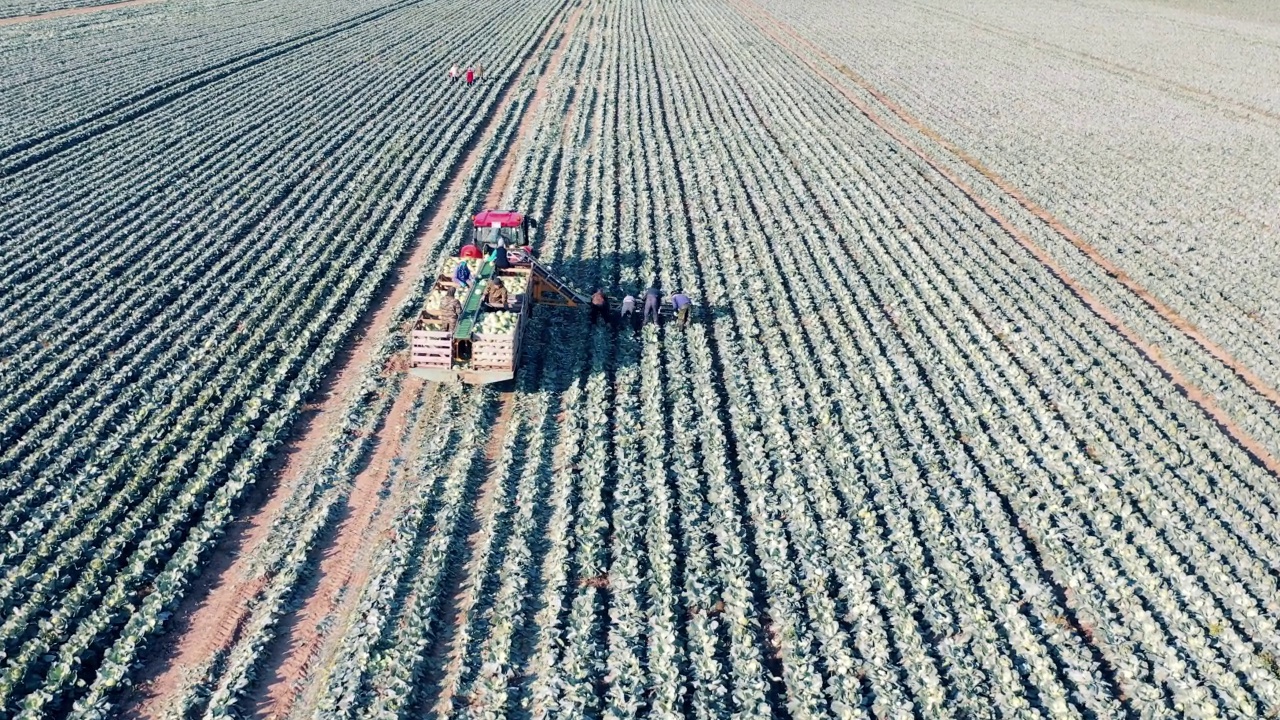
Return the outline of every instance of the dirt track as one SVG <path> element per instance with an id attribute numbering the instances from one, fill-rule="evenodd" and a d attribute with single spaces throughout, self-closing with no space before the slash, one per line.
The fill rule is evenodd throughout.
<path id="1" fill-rule="evenodd" d="M 298 689 L 307 679 L 311 668 L 324 665 L 343 629 L 348 626 L 372 557 L 372 550 L 362 538 L 380 536 L 392 520 L 394 513 L 381 513 L 377 527 L 352 538 L 354 549 L 341 559 L 328 556 L 320 571 L 320 588 L 308 597 L 285 643 L 280 643 L 268 666 L 272 679 L 261 688 L 256 706 L 258 718 L 286 717 L 297 701 L 306 709 L 313 696 Z M 512 148 L 505 154 L 485 203 L 486 208 L 500 206 L 510 184 L 520 145 L 525 141 L 532 126 L 531 120 L 545 95 L 546 85 L 559 66 L 567 40 L 576 25 L 581 9 L 579 5 L 566 21 L 564 34 L 523 113 Z M 440 614 L 443 619 L 440 632 L 447 638 L 459 612 L 465 571 L 451 575 L 452 582 L 441 592 L 445 602 Z M 486 447 L 486 460 L 491 467 L 496 461 L 512 410 L 512 392 L 499 395 L 499 411 Z M 363 477 L 370 486 L 384 481 L 391 463 L 403 450 L 398 444 L 384 442 L 380 436 L 377 445 L 378 451 Z M 472 516 L 478 518 L 492 511 L 488 504 L 497 478 L 491 474 L 480 487 Z M 399 427 L 408 410 L 407 391 L 403 389 L 383 427 Z M 478 152 L 467 159 L 467 169 L 458 177 L 465 177 L 479 157 Z M 478 147 L 488 147 L 496 128 L 494 124 Z M 439 235 L 447 216 L 441 216 L 433 234 Z M 531 57 L 541 54 L 550 32 Z M 325 632 L 320 631 L 321 624 L 336 617 Z M 503 97 L 504 108 L 510 98 Z"/>
<path id="2" fill-rule="evenodd" d="M 426 667 L 444 667 L 443 678 L 424 678 L 423 686 L 440 689 L 431 706 L 438 716 L 444 717 L 452 707 L 452 681 L 461 670 L 462 654 L 456 646 L 460 623 L 470 612 L 477 600 L 474 591 L 477 586 L 474 578 L 481 570 L 475 563 L 478 547 L 486 541 L 485 535 L 495 510 L 493 498 L 496 484 L 501 479 L 497 473 L 490 472 L 479 489 L 471 515 L 474 521 L 467 539 L 468 560 L 460 572 L 453 574 L 440 594 L 444 601 L 439 614 L 441 621 L 438 641 L 434 643 L 433 658 Z M 570 37 L 578 26 L 583 9 L 580 4 L 567 21 L 565 32 L 548 65 L 548 71 L 540 77 L 528 110 L 524 113 L 517 131 L 516 146 L 504 158 L 495 175 L 495 181 L 486 200 L 486 207 L 502 206 L 511 187 L 519 148 L 531 134 L 538 108 L 544 104 L 549 83 L 563 66 L 563 58 Z M 485 460 L 490 469 L 496 466 L 514 409 L 514 392 L 500 393 L 498 415 L 485 450 Z M 577 94 L 566 111 L 567 123 L 577 111 Z"/>
<path id="3" fill-rule="evenodd" d="M 414 273 L 440 241 L 448 221 L 462 199 L 467 178 L 496 135 L 499 123 L 491 121 L 459 166 L 442 198 L 416 237 L 409 256 L 397 268 L 390 287 L 377 302 L 375 312 L 340 358 L 302 424 L 301 431 L 282 453 L 285 460 L 275 472 L 276 480 L 262 485 L 273 488 L 264 500 L 249 503 L 251 515 L 243 520 L 244 531 L 230 533 L 211 560 L 210 565 L 176 615 L 172 645 L 161 650 L 142 674 L 145 697 L 129 714 L 144 717 L 159 717 L 190 672 L 233 643 L 266 579 L 252 574 L 249 558 L 266 539 L 272 524 L 314 452 L 322 446 L 337 421 L 347 396 L 401 301 L 413 290 Z M 371 555 L 369 538 L 375 538 L 389 526 L 394 513 L 386 511 L 399 494 L 387 488 L 391 464 L 402 452 L 401 440 L 416 393 L 435 390 L 412 378 L 407 379 L 373 442 L 373 456 L 358 477 L 339 526 L 329 543 L 302 605 L 280 621 L 285 632 L 277 639 L 260 676 L 265 680 L 249 704 L 262 717 L 285 717 L 299 698 L 299 687 L 324 652 L 324 642 L 354 604 Z M 579 5 L 566 21 L 553 23 L 514 77 L 523 77 L 561 25 L 567 28 L 524 113 L 514 143 L 517 148 L 531 129 L 532 110 L 542 101 L 548 79 L 560 65 L 563 49 L 582 9 Z M 507 187 L 517 155 L 513 147 L 505 156 L 488 200 L 495 205 Z M 496 119 L 513 100 L 519 82 L 512 81 L 490 116 Z M 505 400 L 501 418 L 510 416 Z M 495 428 L 495 436 L 501 437 L 502 428 Z"/>

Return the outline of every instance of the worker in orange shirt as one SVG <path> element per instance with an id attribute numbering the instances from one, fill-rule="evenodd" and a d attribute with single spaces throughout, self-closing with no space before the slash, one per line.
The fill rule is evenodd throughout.
<path id="1" fill-rule="evenodd" d="M 600 317 L 607 319 L 608 305 L 606 297 L 601 289 L 596 289 L 590 300 L 589 316 L 590 322 L 594 325 Z"/>

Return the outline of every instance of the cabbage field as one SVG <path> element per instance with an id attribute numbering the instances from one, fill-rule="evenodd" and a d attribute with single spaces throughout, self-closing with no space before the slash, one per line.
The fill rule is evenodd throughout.
<path id="1" fill-rule="evenodd" d="M 1280 718 L 1280 14 L 1260 0 L 1023 1 L 771 0 L 161 0 L 148 5 L 0 26 L 0 96 L 0 718 L 1137 718 Z M 651 281 L 695 299 L 690 326 L 596 326 L 575 310 L 538 308 L 524 337 L 524 363 L 513 383 L 486 387 L 426 383 L 406 371 L 406 335 L 477 210 L 502 204 L 535 216 L 534 255 L 580 289 L 638 295 Z M 470 88 L 446 78 L 448 67 L 481 62 L 488 79 Z M 483 331 L 505 336 L 512 320 L 494 313 Z"/>

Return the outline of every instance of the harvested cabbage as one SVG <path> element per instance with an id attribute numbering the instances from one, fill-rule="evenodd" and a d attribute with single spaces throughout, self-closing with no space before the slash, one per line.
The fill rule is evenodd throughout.
<path id="1" fill-rule="evenodd" d="M 442 258 L 438 270 L 438 275 L 445 277 L 452 277 L 455 270 L 460 262 L 466 262 L 473 275 L 479 270 L 481 260 L 471 259 L 462 260 L 455 256 Z"/>
<path id="2" fill-rule="evenodd" d="M 485 335 L 512 335 L 517 327 L 517 313 L 499 311 L 486 313 L 482 316 L 479 327 L 479 333 Z"/>

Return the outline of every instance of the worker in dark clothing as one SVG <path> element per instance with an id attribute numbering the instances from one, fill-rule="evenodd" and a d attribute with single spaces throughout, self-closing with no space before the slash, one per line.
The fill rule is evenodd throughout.
<path id="1" fill-rule="evenodd" d="M 656 281 L 645 291 L 645 299 L 643 315 L 643 320 L 644 324 L 648 324 L 651 316 L 653 323 L 657 324 L 659 316 L 659 307 L 662 297 L 662 293 Z"/>
<path id="2" fill-rule="evenodd" d="M 591 323 L 595 324 L 598 318 L 605 318 L 607 323 L 607 318 L 608 306 L 606 297 L 601 289 L 596 289 L 592 296 L 590 301 L 589 318 Z"/>
<path id="3" fill-rule="evenodd" d="M 461 287 L 465 287 L 469 286 L 471 279 L 471 271 L 467 262 L 464 260 L 459 262 L 453 274 L 453 280 Z"/>
<path id="4" fill-rule="evenodd" d="M 681 291 L 672 296 L 672 303 L 676 311 L 678 322 L 681 327 L 687 326 L 691 303 L 690 298 Z"/>
<path id="5" fill-rule="evenodd" d="M 485 291 L 485 303 L 490 309 L 497 310 L 506 310 L 508 303 L 508 294 L 504 284 L 501 278 L 495 277 Z"/>
<path id="6" fill-rule="evenodd" d="M 494 266 L 499 269 L 504 269 L 509 268 L 511 264 L 508 258 L 508 254 L 505 239 L 499 238 L 493 252 L 494 262 Z"/>
<path id="7" fill-rule="evenodd" d="M 462 312 L 462 308 L 461 304 L 457 299 L 453 289 L 449 289 L 444 299 L 441 301 L 439 313 L 440 318 L 445 321 L 447 329 L 452 333 Z"/>

